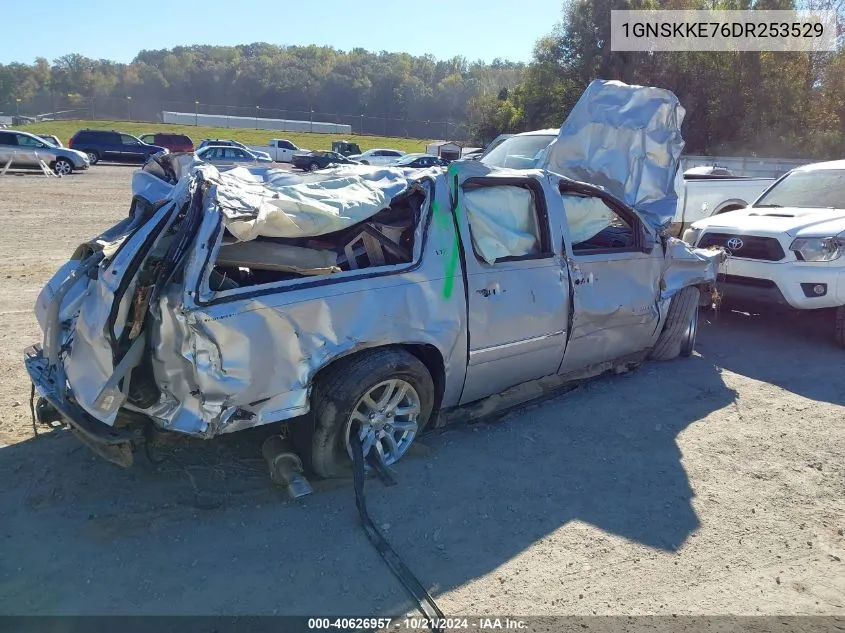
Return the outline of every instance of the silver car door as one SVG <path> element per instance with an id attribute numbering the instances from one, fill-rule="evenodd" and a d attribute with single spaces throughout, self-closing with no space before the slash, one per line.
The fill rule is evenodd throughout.
<path id="1" fill-rule="evenodd" d="M 659 286 L 663 264 L 661 247 L 631 210 L 621 205 L 612 205 L 598 196 L 564 193 L 562 199 L 568 237 L 566 247 L 568 254 L 573 295 L 573 318 L 570 338 L 560 370 L 563 374 L 597 363 L 608 361 L 641 351 L 651 346 L 659 332 Z"/>
<path id="2" fill-rule="evenodd" d="M 122 153 L 125 159 L 136 160 L 142 159 L 145 155 L 143 148 L 140 144 L 139 141 L 130 135 L 126 134 L 121 134 L 120 139 L 122 147 Z"/>
<path id="3" fill-rule="evenodd" d="M 516 384 L 554 374 L 559 367 L 564 351 L 569 310 L 569 288 L 567 270 L 561 258 L 555 252 L 553 235 L 542 185 L 533 178 L 482 178 L 468 179 L 458 191 L 456 209 L 466 263 L 469 341 L 469 355 L 466 380 L 461 400 L 463 404 L 497 393 Z"/>
<path id="4" fill-rule="evenodd" d="M 15 134 L 18 147 L 15 162 L 18 165 L 31 167 L 39 165 L 39 161 L 42 160 L 46 163 L 51 162 L 51 157 L 47 151 L 46 153 L 47 145 L 37 141 L 33 138 L 24 134 Z"/>

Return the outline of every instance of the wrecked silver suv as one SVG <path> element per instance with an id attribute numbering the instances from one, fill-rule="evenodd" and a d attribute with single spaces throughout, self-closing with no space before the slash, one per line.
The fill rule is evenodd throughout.
<path id="1" fill-rule="evenodd" d="M 694 250 L 660 230 L 674 214 L 674 176 L 683 143 L 679 133 L 683 110 L 670 92 L 609 82 L 593 82 L 545 155 L 542 170 L 519 171 L 490 168 L 473 161 L 454 162 L 447 171 L 348 166 L 302 176 L 244 167 L 223 173 L 179 154 L 160 158 L 135 173 L 129 217 L 77 250 L 42 291 L 35 310 L 44 334 L 43 345 L 27 349 L 25 362 L 38 393 L 40 418 L 61 418 L 103 457 L 128 467 L 145 425 L 204 438 L 285 421 L 303 458 L 318 475 L 332 477 L 350 461 L 350 433 L 358 434 L 365 454 L 374 448 L 388 465 L 399 460 L 425 426 L 443 424 L 457 407 L 493 401 L 528 384 L 556 385 L 650 358 L 664 360 L 693 353 L 700 299 L 713 281 L 722 253 Z"/>

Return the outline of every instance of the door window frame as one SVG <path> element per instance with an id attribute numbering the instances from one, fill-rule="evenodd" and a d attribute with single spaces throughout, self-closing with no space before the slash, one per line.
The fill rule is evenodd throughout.
<path id="1" fill-rule="evenodd" d="M 460 186 L 461 196 L 465 196 L 466 192 L 482 188 L 501 186 L 513 186 L 529 190 L 532 196 L 536 217 L 538 235 L 537 236 L 540 248 L 538 253 L 498 258 L 493 264 L 488 264 L 477 251 L 472 236 L 472 229 L 469 217 L 464 211 L 470 245 L 478 264 L 483 268 L 493 268 L 500 264 L 506 264 L 514 262 L 551 259 L 556 256 L 552 235 L 550 216 L 542 186 L 536 180 L 529 178 L 472 177 L 464 181 Z"/>
<path id="2" fill-rule="evenodd" d="M 216 262 L 216 254 L 225 231 L 224 224 L 221 217 L 214 218 L 215 226 L 208 242 L 202 248 L 205 252 L 202 264 L 197 270 L 197 276 L 183 287 L 196 306 L 205 307 L 251 299 L 258 297 L 350 282 L 358 280 L 397 276 L 413 272 L 421 267 L 426 256 L 434 215 L 434 204 L 437 194 L 436 180 L 430 177 L 424 177 L 417 182 L 427 183 L 430 189 L 421 203 L 420 217 L 415 228 L 415 236 L 420 233 L 421 239 L 415 242 L 411 262 L 351 270 L 332 274 L 302 279 L 290 279 L 223 291 L 218 291 L 209 299 L 202 299 L 204 292 L 209 290 L 207 280 Z"/>
<path id="3" fill-rule="evenodd" d="M 43 141 L 33 137 L 24 134 L 18 133 L 14 133 L 16 137 L 17 145 L 24 148 L 43 149 L 47 149 L 48 145 Z M 21 140 L 25 140 L 29 142 L 26 143 L 21 143 Z"/>
<path id="4" fill-rule="evenodd" d="M 599 189 L 589 185 L 572 181 L 561 181 L 558 185 L 557 189 L 561 199 L 561 206 L 563 213 L 563 219 L 566 224 L 566 250 L 573 257 L 577 259 L 591 257 L 597 255 L 610 255 L 640 253 L 644 253 L 643 224 L 638 215 L 629 207 L 616 198 Z M 621 248 L 597 248 L 586 251 L 576 250 L 571 240 L 569 223 L 563 199 L 564 195 L 573 194 L 598 198 L 607 205 L 609 209 L 617 215 L 630 226 L 633 234 L 633 245 Z"/>

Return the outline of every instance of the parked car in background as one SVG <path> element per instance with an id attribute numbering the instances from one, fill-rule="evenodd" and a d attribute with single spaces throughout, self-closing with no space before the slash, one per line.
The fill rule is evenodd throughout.
<path id="1" fill-rule="evenodd" d="M 152 156 L 161 152 L 170 152 L 166 148 L 145 143 L 133 135 L 113 130 L 103 130 L 85 129 L 76 132 L 69 141 L 67 146 L 87 154 L 90 164 L 95 165 L 101 160 L 134 163 L 144 163 Z"/>
<path id="2" fill-rule="evenodd" d="M 361 153 L 360 146 L 356 143 L 343 140 L 332 141 L 332 151 L 347 156 L 353 155 Z"/>
<path id="3" fill-rule="evenodd" d="M 366 165 L 389 165 L 406 154 L 405 151 L 389 149 L 371 149 L 359 154 L 348 155 L 348 158 L 359 162 Z"/>
<path id="4" fill-rule="evenodd" d="M 19 168 L 29 168 L 40 169 L 40 160 L 47 164 L 56 174 L 67 175 L 76 170 L 82 171 L 88 169 L 90 164 L 86 154 L 69 148 L 56 147 L 43 139 L 32 134 L 8 129 L 3 129 L 0 133 L 0 170 L 2 170 L 11 159 L 11 166 Z"/>
<path id="5" fill-rule="evenodd" d="M 476 160 L 481 157 L 484 153 L 484 148 L 467 147 L 463 147 L 461 153 L 461 159 Z"/>
<path id="6" fill-rule="evenodd" d="M 414 168 L 425 168 L 439 166 L 445 167 L 449 165 L 449 161 L 439 157 L 421 153 L 415 153 L 413 154 L 407 154 L 395 161 L 392 165 L 397 167 Z"/>
<path id="7" fill-rule="evenodd" d="M 686 174 L 676 176 L 676 189 L 678 196 L 677 210 L 671 228 L 672 235 L 679 236 L 693 223 L 701 219 L 733 211 L 745 207 L 753 201 L 770 185 L 774 182 L 775 178 L 744 178 L 711 174 Z"/>
<path id="8" fill-rule="evenodd" d="M 194 152 L 194 145 L 192 139 L 188 136 L 183 134 L 169 133 L 153 133 L 143 135 L 139 138 L 142 142 L 167 148 L 171 152 Z"/>
<path id="9" fill-rule="evenodd" d="M 272 160 L 270 154 L 265 151 L 261 151 L 255 150 L 237 141 L 226 139 L 203 139 L 197 147 L 197 150 L 211 145 L 218 146 L 227 146 L 240 148 L 253 154 L 259 156 Z"/>
<path id="10" fill-rule="evenodd" d="M 724 300 L 732 304 L 801 310 L 834 309 L 833 332 L 837 344 L 845 348 L 845 206 L 845 160 L 806 165 L 792 170 L 773 184 L 748 207 L 697 221 L 683 235 L 684 242 L 701 248 L 724 247 L 730 255 L 723 269 L 718 288 Z"/>
<path id="11" fill-rule="evenodd" d="M 64 147 L 61 141 L 57 136 L 48 134 L 37 134 L 35 135 L 58 148 Z"/>
<path id="12" fill-rule="evenodd" d="M 501 135 L 490 144 L 497 143 L 490 149 L 486 150 L 484 155 L 479 159 L 482 163 L 491 166 L 518 169 L 531 169 L 536 167 L 540 162 L 545 149 L 556 139 L 559 133 L 559 129 L 544 129 L 512 135 Z"/>
<path id="13" fill-rule="evenodd" d="M 717 165 L 709 165 L 705 166 L 699 166 L 690 168 L 684 171 L 684 178 L 699 177 L 703 178 L 710 177 L 734 177 L 735 175 L 732 171 L 725 167 Z"/>
<path id="14" fill-rule="evenodd" d="M 272 163 L 273 161 L 269 157 L 257 155 L 248 150 L 237 147 L 229 146 L 220 146 L 210 145 L 197 150 L 196 155 L 202 160 L 218 167 L 232 167 L 244 165 L 254 165 Z"/>
<path id="15" fill-rule="evenodd" d="M 254 153 L 262 154 L 266 154 L 272 159 L 277 162 L 291 162 L 294 155 L 310 152 L 308 149 L 300 148 L 290 141 L 286 139 L 271 139 L 266 146 L 247 146 L 248 150 Z"/>
<path id="16" fill-rule="evenodd" d="M 330 151 L 312 151 L 307 153 L 294 155 L 292 159 L 292 165 L 296 168 L 308 171 L 314 171 L 325 168 L 332 164 L 361 164 L 357 161 L 351 160 L 339 153 Z"/>
<path id="17" fill-rule="evenodd" d="M 500 134 L 484 147 L 479 158 L 490 152 L 497 147 L 504 141 L 515 135 L 513 134 Z"/>

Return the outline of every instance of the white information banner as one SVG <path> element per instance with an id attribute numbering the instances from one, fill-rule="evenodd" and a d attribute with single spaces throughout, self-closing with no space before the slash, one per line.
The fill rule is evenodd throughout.
<path id="1" fill-rule="evenodd" d="M 815 52 L 836 50 L 838 31 L 836 11 L 737 10 L 612 10 L 611 15 L 611 51 L 631 51 L 647 52 L 658 51 L 696 51 L 707 52 L 740 51 Z"/>

